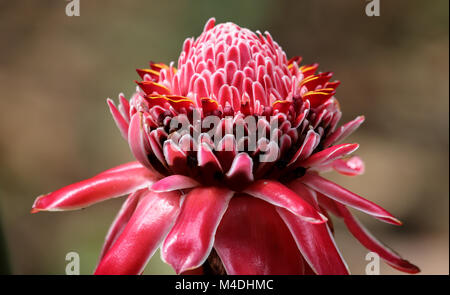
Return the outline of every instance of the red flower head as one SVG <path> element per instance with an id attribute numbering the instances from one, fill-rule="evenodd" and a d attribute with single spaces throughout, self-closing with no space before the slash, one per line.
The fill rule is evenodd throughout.
<path id="1" fill-rule="evenodd" d="M 334 95 L 340 82 L 331 80 L 332 72 L 316 73 L 318 64 L 300 66 L 301 58 L 295 57 L 288 60 L 285 53 L 269 34 L 254 33 L 231 23 L 215 25 L 215 19 L 207 21 L 204 31 L 197 39 L 189 38 L 184 43 L 177 69 L 172 64 L 150 63 L 150 68 L 136 70 L 143 80 L 129 102 L 120 94 L 118 109 L 110 99 L 108 104 L 116 123 L 138 161 L 113 168 L 88 179 L 37 198 L 31 212 L 79 209 L 110 198 L 130 194 L 109 230 L 97 269 L 96 274 L 140 274 L 148 260 L 161 245 L 162 258 L 180 273 L 202 267 L 214 248 L 227 274 L 348 274 L 348 269 L 334 242 L 332 225 L 328 212 L 343 220 L 352 234 L 368 249 L 377 253 L 389 264 L 405 272 L 416 273 L 418 269 L 378 241 L 360 224 L 346 207 L 353 207 L 387 223 L 400 224 L 390 213 L 377 205 L 319 176 L 319 172 L 333 169 L 345 175 L 359 175 L 365 170 L 361 158 L 347 156 L 358 148 L 358 144 L 339 143 L 359 127 L 364 120 L 362 116 L 338 127 L 341 111 Z"/>

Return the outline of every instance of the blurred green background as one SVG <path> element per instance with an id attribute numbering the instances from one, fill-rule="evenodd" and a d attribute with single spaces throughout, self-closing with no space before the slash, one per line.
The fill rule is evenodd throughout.
<path id="1" fill-rule="evenodd" d="M 231 21 L 254 30 L 268 30 L 289 56 L 302 55 L 305 63 L 319 62 L 321 71 L 334 71 L 336 78 L 342 81 L 337 95 L 344 113 L 343 122 L 362 114 L 366 114 L 366 123 L 349 140 L 362 144 L 358 152 L 366 161 L 366 174 L 356 178 L 331 175 L 338 183 L 385 207 L 405 223 L 403 227 L 395 227 L 381 223 L 363 215 L 359 215 L 375 234 L 405 257 L 418 265 L 425 274 L 449 274 L 449 268 L 449 136 L 449 63 L 448 0 L 437 1 L 381 0 L 381 17 L 367 17 L 364 12 L 367 1 L 269 0 L 187 1 L 129 1 L 81 0 L 81 17 L 69 17 L 65 15 L 66 0 L 13 1 L 0 0 L 0 231 L 0 272 L 18 274 L 64 274 L 66 253 L 72 251 L 80 253 L 82 274 L 92 273 L 107 230 L 123 199 L 116 199 L 81 210 L 63 213 L 43 213 L 31 215 L 29 211 L 36 196 L 91 176 L 105 169 L 133 159 L 129 149 L 116 128 L 105 103 L 107 97 L 115 98 L 122 91 L 128 96 L 135 90 L 136 68 L 146 66 L 149 60 L 167 62 L 176 61 L 185 37 L 199 36 L 207 19 L 214 15 L 218 22 Z M 353 273 L 364 274 L 366 250 L 355 241 L 338 221 L 336 239 Z M 173 273 L 156 254 L 144 273 Z M 401 274 L 383 264 L 381 274 Z"/>

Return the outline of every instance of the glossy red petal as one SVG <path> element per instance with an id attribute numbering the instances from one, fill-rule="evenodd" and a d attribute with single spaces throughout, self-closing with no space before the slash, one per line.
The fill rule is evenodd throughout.
<path id="1" fill-rule="evenodd" d="M 123 164 L 117 166 L 104 171 L 99 174 L 117 173 L 120 172 L 128 171 L 132 169 L 145 168 L 142 164 L 136 161 L 132 162 L 130 162 Z"/>
<path id="2" fill-rule="evenodd" d="M 123 204 L 120 210 L 116 216 L 107 233 L 103 247 L 99 259 L 100 262 L 106 253 L 111 247 L 118 237 L 123 231 L 123 230 L 127 224 L 135 210 L 138 203 L 142 194 L 148 190 L 144 189 L 133 193 L 129 196 Z"/>
<path id="3" fill-rule="evenodd" d="M 401 256 L 378 240 L 362 225 L 356 217 L 352 215 L 350 211 L 344 206 L 337 203 L 336 205 L 340 212 L 348 229 L 359 242 L 368 249 L 375 252 L 389 264 L 393 267 L 401 271 L 409 273 L 416 273 L 421 272 L 419 268 L 408 261 L 402 258 Z"/>
<path id="4" fill-rule="evenodd" d="M 336 184 L 317 175 L 307 173 L 298 180 L 304 183 L 311 188 L 336 201 L 354 208 L 371 215 L 385 222 L 397 225 L 401 225 L 401 222 L 384 209 L 374 203 L 359 196 Z"/>
<path id="5" fill-rule="evenodd" d="M 178 192 L 159 193 L 148 191 L 141 199 L 134 213 L 123 231 L 116 241 L 102 259 L 94 273 L 97 274 L 128 274 L 141 274 L 148 261 L 160 245 L 169 231 L 173 224 L 179 211 L 180 195 Z"/>
<path id="6" fill-rule="evenodd" d="M 179 216 L 174 226 L 163 243 L 161 255 L 162 259 L 172 266 L 178 274 L 190 269 L 200 266 L 207 258 L 212 248 L 216 231 L 220 221 L 227 208 L 233 192 L 225 188 L 213 187 L 201 187 L 191 190 L 185 198 L 183 202 Z"/>
<path id="7" fill-rule="evenodd" d="M 48 194 L 38 197 L 35 202 L 32 209 L 33 213 L 40 211 L 48 211 L 71 210 L 83 208 L 107 199 L 124 195 L 149 186 L 159 179 L 160 175 L 142 166 L 137 167 L 132 163 L 128 168 L 124 165 L 108 170 L 93 177 L 70 185 Z"/>
<path id="8" fill-rule="evenodd" d="M 311 223 L 323 223 L 327 221 L 325 217 L 321 214 L 307 202 L 300 197 L 294 192 L 282 184 L 277 181 L 271 180 L 257 180 L 245 189 L 244 192 L 252 196 L 259 198 L 276 206 L 284 208 L 290 211 L 304 220 Z"/>
<path id="9" fill-rule="evenodd" d="M 175 190 L 179 190 L 191 188 L 196 187 L 200 185 L 197 181 L 189 177 L 182 175 L 172 175 L 164 178 L 154 183 L 151 187 L 152 190 L 158 192 L 166 192 Z"/>
<path id="10" fill-rule="evenodd" d="M 312 224 L 304 221 L 290 212 L 281 208 L 276 209 L 291 232 L 296 242 L 299 249 L 311 268 L 319 275 L 345 275 L 350 273 L 344 260 L 337 247 L 331 232 L 327 224 Z M 314 207 L 318 207 L 315 196 L 301 183 L 294 181 L 288 186 L 293 190 L 301 197 L 313 203 Z"/>
<path id="11" fill-rule="evenodd" d="M 275 207 L 268 203 L 253 197 L 240 195 L 233 198 L 230 202 L 229 207 L 222 220 L 217 231 L 214 246 L 226 270 L 228 275 L 256 275 L 303 274 L 303 260 L 289 231 L 281 219 L 275 211 Z"/>
<path id="12" fill-rule="evenodd" d="M 322 275 L 345 275 L 349 274 L 347 266 L 343 258 L 338 250 L 331 232 L 327 224 L 312 224 L 304 221 L 290 212 L 282 208 L 277 208 L 278 212 L 285 223 L 290 230 L 303 256 L 315 273 Z"/>

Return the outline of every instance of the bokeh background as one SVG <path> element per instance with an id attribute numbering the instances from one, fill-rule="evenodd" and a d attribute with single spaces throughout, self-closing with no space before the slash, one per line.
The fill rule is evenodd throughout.
<path id="1" fill-rule="evenodd" d="M 231 21 L 254 30 L 269 31 L 290 56 L 302 54 L 305 63 L 319 62 L 321 71 L 331 70 L 342 83 L 337 94 L 344 112 L 343 122 L 365 113 L 366 122 L 349 140 L 362 144 L 358 152 L 366 161 L 367 171 L 363 176 L 352 178 L 335 175 L 330 176 L 346 187 L 387 208 L 404 222 L 404 226 L 396 227 L 381 223 L 363 215 L 358 215 L 376 235 L 422 269 L 422 274 L 449 274 L 449 268 L 449 58 L 449 1 L 381 0 L 381 17 L 366 17 L 365 10 L 366 1 L 281 0 L 175 1 L 131 1 L 81 0 L 81 17 L 65 16 L 65 0 L 0 0 L 0 272 L 16 274 L 64 274 L 66 252 L 77 251 L 81 258 L 81 273 L 88 274 L 93 271 L 107 230 L 123 199 L 116 199 L 74 212 L 28 214 L 36 196 L 93 175 L 105 169 L 133 159 L 129 149 L 116 128 L 105 103 L 107 97 L 116 98 L 121 91 L 128 96 L 134 91 L 135 68 L 146 66 L 149 60 L 167 62 L 176 61 L 184 38 L 199 35 L 207 19 L 214 15 L 218 22 Z M 353 273 L 364 274 L 366 250 L 346 232 L 341 223 L 337 222 L 337 241 Z M 155 255 L 145 273 L 174 273 L 160 261 L 159 255 Z M 381 274 L 401 274 L 382 263 Z"/>

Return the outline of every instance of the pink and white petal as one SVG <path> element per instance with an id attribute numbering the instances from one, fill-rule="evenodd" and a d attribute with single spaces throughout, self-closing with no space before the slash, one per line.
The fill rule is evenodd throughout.
<path id="1" fill-rule="evenodd" d="M 268 203 L 259 199 L 248 196 L 242 194 L 233 198 L 230 202 L 228 209 L 223 218 L 217 230 L 214 246 L 225 268 L 228 275 L 272 275 L 303 274 L 303 260 L 297 247 L 289 231 L 275 210 L 275 207 Z"/>
<path id="2" fill-rule="evenodd" d="M 195 180 L 189 177 L 182 175 L 172 175 L 164 178 L 154 183 L 151 187 L 152 190 L 158 192 L 166 192 L 170 191 L 177 190 L 187 189 L 195 187 L 200 186 L 200 183 L 199 183 Z"/>
<path id="3" fill-rule="evenodd" d="M 233 160 L 231 167 L 226 174 L 226 180 L 228 184 L 239 187 L 239 189 L 241 185 L 246 185 L 254 180 L 253 169 L 253 161 L 248 154 L 243 152 L 238 154 Z"/>
<path id="4" fill-rule="evenodd" d="M 121 133 L 122 137 L 126 140 L 128 140 L 128 131 L 129 125 L 128 123 L 121 113 L 116 107 L 114 103 L 111 99 L 108 98 L 107 101 L 110 111 L 117 126 Z"/>
<path id="5" fill-rule="evenodd" d="M 198 187 L 190 191 L 183 201 L 180 213 L 174 226 L 163 243 L 161 254 L 162 259 L 173 267 L 177 274 L 199 267 L 207 258 L 213 246 L 215 233 L 222 217 L 226 210 L 229 202 L 233 195 L 233 192 L 225 188 L 213 187 Z"/>
<path id="6" fill-rule="evenodd" d="M 124 274 L 129 275 L 142 273 L 148 261 L 160 245 L 173 225 L 179 211 L 180 195 L 178 192 L 159 193 L 147 191 L 141 198 L 134 213 L 123 231 L 112 246 L 106 253 L 95 270 L 95 274 Z"/>
<path id="7" fill-rule="evenodd" d="M 345 275 L 349 274 L 347 266 L 335 243 L 333 236 L 327 224 L 312 224 L 304 221 L 300 218 L 283 208 L 277 208 L 278 212 L 293 236 L 302 255 L 312 269 L 319 275 Z"/>
<path id="8" fill-rule="evenodd" d="M 123 204 L 120 210 L 116 216 L 107 233 L 103 247 L 100 254 L 99 261 L 103 258 L 106 253 L 111 247 L 116 240 L 119 235 L 123 232 L 123 230 L 130 219 L 136 208 L 142 194 L 146 192 L 146 189 L 143 189 L 130 194 Z"/>
<path id="9" fill-rule="evenodd" d="M 355 151 L 360 146 L 357 144 L 340 144 L 342 145 L 333 146 L 321 151 L 314 154 L 305 160 L 299 163 L 298 165 L 304 167 L 312 167 L 324 165 L 333 161 L 339 158 L 347 155 Z"/>
<path id="10" fill-rule="evenodd" d="M 309 130 L 301 146 L 300 147 L 289 162 L 288 165 L 289 166 L 299 161 L 301 161 L 310 156 L 313 150 L 317 145 L 316 143 L 320 140 L 320 136 L 313 130 Z M 298 165 L 293 165 L 296 166 Z"/>
<path id="11" fill-rule="evenodd" d="M 298 180 L 302 182 L 311 188 L 336 201 L 354 208 L 371 215 L 378 219 L 391 224 L 398 225 L 402 223 L 386 210 L 374 203 L 357 195 L 338 185 L 317 175 L 307 173 Z"/>
<path id="12" fill-rule="evenodd" d="M 390 265 L 395 268 L 401 271 L 409 273 L 416 273 L 421 272 L 419 268 L 408 261 L 402 258 L 401 256 L 378 240 L 362 225 L 356 217 L 352 215 L 350 211 L 344 206 L 338 203 L 336 205 L 340 212 L 348 229 L 359 242 L 369 250 L 377 253 L 382 258 Z"/>
<path id="13" fill-rule="evenodd" d="M 219 161 L 210 147 L 209 144 L 205 143 L 200 143 L 198 149 L 198 150 L 197 154 L 198 166 L 203 168 L 201 169 L 208 174 L 213 174 L 216 172 L 222 172 L 222 168 Z"/>
<path id="14" fill-rule="evenodd" d="M 147 147 L 146 141 L 147 141 L 143 128 L 142 123 L 141 113 L 137 112 L 131 118 L 128 133 L 128 140 L 130 148 L 135 158 L 142 164 L 146 167 L 150 169 L 155 170 L 154 169 L 149 160 L 148 153 L 150 152 Z"/>
<path id="15" fill-rule="evenodd" d="M 31 212 L 34 213 L 41 211 L 50 211 L 71 210 L 80 209 L 105 200 L 107 199 L 121 196 L 149 186 L 159 179 L 160 175 L 142 166 L 138 168 L 132 166 L 128 170 L 123 166 L 115 172 L 101 173 L 93 177 L 67 186 L 48 194 L 40 196 L 35 200 Z"/>
<path id="16" fill-rule="evenodd" d="M 120 172 L 129 171 L 130 169 L 145 168 L 140 162 L 139 162 L 136 161 L 127 163 L 111 168 L 100 173 L 101 174 L 115 173 Z"/>
<path id="17" fill-rule="evenodd" d="M 174 174 L 185 174 L 189 172 L 188 162 L 187 159 L 187 154 L 171 139 L 169 139 L 164 142 L 163 148 L 163 152 L 165 160 L 168 166 Z"/>
<path id="18" fill-rule="evenodd" d="M 259 198 L 276 206 L 287 209 L 307 222 L 314 223 L 323 223 L 327 221 L 327 219 L 308 203 L 291 190 L 279 182 L 272 180 L 266 180 L 258 180 L 254 182 L 244 190 L 244 192 L 254 197 Z"/>
<path id="19" fill-rule="evenodd" d="M 364 122 L 365 118 L 364 116 L 358 116 L 353 120 L 347 123 L 340 127 L 330 135 L 326 139 L 323 144 L 324 147 L 327 147 L 337 142 L 346 138 L 347 137 L 357 129 Z"/>
<path id="20" fill-rule="evenodd" d="M 128 123 L 130 120 L 130 105 L 128 101 L 125 97 L 123 93 L 120 93 L 119 96 L 119 110 L 121 110 L 123 116 L 126 120 Z"/>
<path id="21" fill-rule="evenodd" d="M 358 156 L 354 156 L 347 158 L 337 159 L 324 165 L 316 166 L 310 169 L 319 173 L 323 173 L 328 172 L 334 170 L 341 174 L 349 176 L 356 176 L 364 174 L 365 170 L 365 166 L 363 160 Z"/>
<path id="22" fill-rule="evenodd" d="M 365 166 L 363 161 L 360 157 L 356 156 L 354 156 L 347 159 L 338 159 L 332 162 L 331 164 L 334 170 L 335 170 L 341 174 L 351 176 L 361 175 L 363 174 L 365 170 Z"/>

